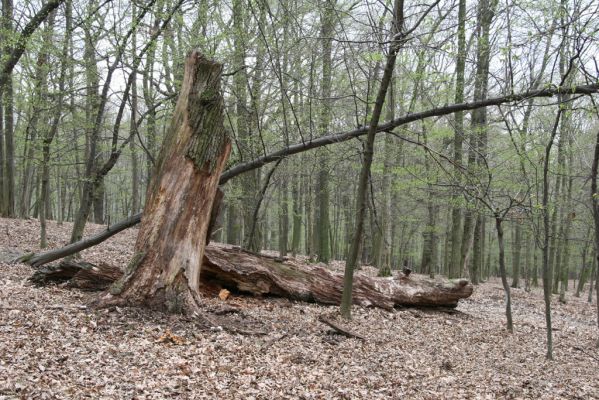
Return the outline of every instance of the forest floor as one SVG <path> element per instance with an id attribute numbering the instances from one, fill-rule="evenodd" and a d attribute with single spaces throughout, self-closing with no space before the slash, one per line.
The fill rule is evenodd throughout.
<path id="1" fill-rule="evenodd" d="M 237 334 L 218 329 L 201 329 L 192 319 L 134 308 L 92 309 L 85 306 L 96 294 L 58 286 L 38 288 L 26 283 L 33 270 L 28 265 L 6 263 L 10 250 L 37 251 L 39 224 L 37 220 L 0 220 L 0 252 L 6 256 L 0 263 L 0 399 L 26 398 L 95 399 L 233 398 L 238 399 L 445 399 L 464 398 L 599 399 L 599 350 L 594 347 L 598 335 L 595 306 L 586 302 L 586 295 L 580 299 L 569 296 L 567 304 L 553 303 L 555 362 L 545 361 L 545 337 L 542 291 L 538 288 L 529 293 L 521 289 L 513 290 L 515 333 L 510 335 L 505 329 L 503 292 L 499 280 L 477 286 L 472 297 L 461 301 L 455 314 L 414 309 L 390 311 L 354 307 L 354 320 L 346 325 L 353 331 L 365 337 L 364 341 L 335 335 L 317 318 L 322 314 L 334 313 L 338 308 L 271 298 L 264 299 L 232 295 L 226 302 L 240 308 L 241 317 L 259 321 L 269 332 L 261 336 Z M 131 229 L 82 254 L 86 260 L 125 266 L 132 254 L 136 230 Z M 62 246 L 68 239 L 71 225 L 49 223 L 49 242 L 52 247 Z M 223 303 L 219 298 L 205 299 L 207 308 Z M 87 233 L 103 228 L 91 225 Z"/>

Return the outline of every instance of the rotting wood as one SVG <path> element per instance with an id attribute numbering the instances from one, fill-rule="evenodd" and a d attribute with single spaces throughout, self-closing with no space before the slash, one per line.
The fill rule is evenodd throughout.
<path id="1" fill-rule="evenodd" d="M 342 283 L 342 275 L 319 266 L 301 264 L 292 260 L 281 263 L 269 258 L 238 251 L 229 247 L 207 245 L 205 251 L 205 255 L 201 276 L 201 288 L 203 293 L 215 293 L 208 289 L 216 287 L 226 288 L 233 292 L 242 292 L 254 295 L 271 295 L 296 300 L 338 305 L 341 297 Z M 411 275 L 409 279 L 400 279 L 372 277 L 357 274 L 354 284 L 354 304 L 390 309 L 401 306 L 420 307 L 438 307 L 444 310 L 456 306 L 459 300 L 471 296 L 473 288 L 466 279 L 449 281 L 438 278 L 434 280 Z M 44 274 L 48 276 L 47 281 L 53 281 L 53 273 L 64 281 L 66 273 L 76 277 L 79 272 L 72 269 L 65 271 L 54 268 L 36 272 L 38 284 L 43 281 L 38 277 Z M 90 280 L 105 280 L 102 267 L 90 268 L 86 266 L 84 276 Z M 80 274 L 76 280 L 80 282 L 82 278 Z"/>
<path id="2" fill-rule="evenodd" d="M 248 249 L 245 249 L 239 246 L 233 246 L 232 249 L 239 252 L 243 252 L 251 255 L 258 256 L 258 257 L 271 259 L 277 262 L 281 263 L 285 261 L 288 261 L 289 259 L 288 257 L 274 256 L 266 254 L 259 253 Z"/>
<path id="3" fill-rule="evenodd" d="M 219 202 L 218 182 L 231 149 L 231 143 L 227 132 L 224 127 L 224 101 L 221 94 L 221 81 L 222 65 L 207 58 L 197 51 L 192 51 L 186 59 L 184 76 L 178 101 L 156 165 L 155 175 L 147 191 L 144 213 L 135 246 L 135 253 L 142 255 L 117 283 L 98 299 L 98 306 L 141 306 L 176 313 L 191 314 L 199 308 L 199 295 L 200 273 L 205 245 L 209 239 L 211 221 L 215 221 L 213 206 Z"/>
<path id="4" fill-rule="evenodd" d="M 340 303 L 342 288 L 342 274 L 319 266 L 301 264 L 290 260 L 283 263 L 220 246 L 211 245 L 206 248 L 204 263 L 202 269 L 202 281 L 220 285 L 232 291 L 245 292 L 257 295 L 272 295 L 297 300 L 336 305 Z M 412 276 L 408 279 L 400 279 L 369 277 L 358 273 L 354 283 L 354 304 L 390 309 L 399 306 L 436 307 L 455 307 L 460 299 L 467 298 L 472 294 L 473 288 L 467 279 L 447 280 Z"/>
<path id="5" fill-rule="evenodd" d="M 97 265 L 81 261 L 66 260 L 56 265 L 48 265 L 36 271 L 28 280 L 37 285 L 43 285 L 49 283 L 55 283 L 68 282 L 69 286 L 85 290 L 98 291 L 107 289 L 112 284 L 123 275 L 123 271 L 119 268 L 105 263 Z"/>

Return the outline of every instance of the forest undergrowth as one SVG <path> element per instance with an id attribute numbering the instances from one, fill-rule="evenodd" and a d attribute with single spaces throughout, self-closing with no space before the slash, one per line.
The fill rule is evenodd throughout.
<path id="1" fill-rule="evenodd" d="M 586 302 L 586 294 L 562 304 L 555 299 L 553 306 L 555 361 L 546 361 L 542 289 L 513 289 L 515 334 L 505 331 L 504 296 L 500 281 L 493 280 L 477 286 L 472 297 L 459 303 L 456 313 L 411 309 L 385 310 L 355 307 L 352 321 L 346 325 L 363 337 L 364 341 L 338 336 L 317 319 L 320 315 L 336 313 L 338 307 L 292 302 L 285 299 L 247 297 L 234 294 L 224 302 L 217 297 L 204 299 L 206 310 L 226 306 L 235 307 L 240 320 L 259 321 L 263 334 L 255 335 L 203 327 L 196 319 L 131 308 L 94 309 L 86 305 L 96 295 L 58 285 L 38 288 L 26 282 L 33 270 L 25 264 L 9 264 L 7 258 L 13 253 L 38 250 L 39 221 L 0 219 L 0 252 L 5 256 L 0 261 L 0 399 L 27 398 L 137 398 L 175 398 L 304 399 L 339 398 L 356 399 L 423 398 L 547 398 L 586 399 L 599 398 L 599 351 L 594 347 L 597 336 L 595 306 Z M 131 256 L 137 230 L 131 229 L 100 245 L 83 252 L 83 258 L 92 262 L 105 262 L 124 267 Z M 50 222 L 48 232 L 50 247 L 59 247 L 68 241 L 71 225 Z M 88 233 L 100 230 L 102 226 L 88 224 Z M 366 267 L 362 273 L 373 272 Z"/>

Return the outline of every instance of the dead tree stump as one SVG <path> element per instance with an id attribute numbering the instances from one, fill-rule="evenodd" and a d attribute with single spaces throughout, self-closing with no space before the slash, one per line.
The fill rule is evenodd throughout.
<path id="1" fill-rule="evenodd" d="M 196 309 L 199 293 L 200 272 L 211 218 L 211 212 L 217 191 L 219 179 L 231 149 L 230 140 L 223 126 L 223 100 L 220 88 L 222 65 L 207 59 L 196 50 L 187 56 L 182 87 L 169 130 L 163 144 L 152 182 L 148 189 L 144 211 L 135 247 L 135 254 L 124 274 L 99 300 L 99 306 L 118 305 L 138 305 L 182 314 Z"/>

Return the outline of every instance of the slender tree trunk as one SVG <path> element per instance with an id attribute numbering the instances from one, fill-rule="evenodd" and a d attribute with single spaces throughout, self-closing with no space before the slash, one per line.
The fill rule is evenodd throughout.
<path id="1" fill-rule="evenodd" d="M 99 114 L 100 102 L 98 91 L 99 87 L 99 73 L 97 68 L 96 51 L 95 46 L 98 35 L 94 30 L 91 15 L 97 4 L 96 0 L 88 2 L 87 12 L 89 16 L 83 27 L 85 44 L 84 49 L 84 58 L 86 85 L 85 114 L 86 118 L 85 135 L 86 144 L 85 149 L 85 165 L 84 180 L 82 184 L 81 194 L 79 208 L 74 220 L 71 236 L 71 242 L 74 243 L 82 238 L 84 228 L 89 218 L 92 209 L 94 190 L 94 184 L 92 181 L 93 172 L 97 167 L 97 157 L 96 144 L 98 140 L 99 130 L 93 125 L 104 122 L 102 116 L 95 118 Z"/>
<path id="2" fill-rule="evenodd" d="M 347 319 L 351 318 L 352 291 L 353 285 L 353 274 L 357 263 L 359 250 L 363 233 L 366 206 L 368 181 L 374 152 L 374 140 L 381 113 L 393 72 L 397 54 L 405 39 L 403 31 L 404 18 L 403 13 L 404 0 L 395 0 L 394 10 L 393 27 L 392 31 L 394 36 L 391 42 L 381 83 L 372 114 L 369 130 L 364 149 L 364 156 L 358 184 L 356 199 L 356 214 L 354 232 L 345 268 L 343 292 L 341 304 L 341 315 Z"/>
<path id="3" fill-rule="evenodd" d="M 525 245 L 525 255 L 524 259 L 525 261 L 524 271 L 525 281 L 525 291 L 530 293 L 531 287 L 531 276 L 533 272 L 536 273 L 536 268 L 532 265 L 536 264 L 536 257 L 533 262 L 533 254 L 535 251 L 534 243 L 531 240 L 530 233 L 526 227 L 524 227 L 523 232 L 523 241 Z"/>
<path id="4" fill-rule="evenodd" d="M 251 113 L 246 115 L 249 119 L 248 148 L 245 156 L 256 157 L 257 152 L 255 148 L 255 144 L 257 139 L 262 137 L 261 125 L 262 89 L 262 85 L 264 62 L 265 44 L 263 40 L 259 40 L 257 44 L 256 56 L 256 60 L 250 94 L 251 98 Z M 245 201 L 249 204 L 254 204 L 254 209 L 262 201 L 262 197 L 256 198 L 256 193 L 261 185 L 262 178 L 260 169 L 256 169 L 248 174 L 243 182 Z M 260 251 L 263 245 L 263 224 L 261 220 L 245 221 L 250 222 L 254 232 L 249 238 L 246 233 L 244 239 L 244 246 L 253 251 Z M 259 14 L 257 18 L 259 26 L 262 27 L 266 25 L 266 16 L 265 3 L 261 0 L 257 5 Z M 245 70 L 241 72 L 245 74 L 247 80 L 247 73 Z M 257 219 L 260 214 L 253 214 Z M 240 34 L 245 36 L 245 31 Z M 265 184 L 261 187 L 266 187 Z"/>
<path id="5" fill-rule="evenodd" d="M 247 37 L 244 6 L 242 0 L 233 0 L 233 37 L 234 47 L 232 67 L 236 72 L 233 78 L 233 84 L 235 99 L 235 122 L 236 134 L 239 152 L 239 156 L 242 160 L 254 158 L 253 141 L 250 130 L 250 116 L 248 102 L 248 79 L 245 62 L 246 56 L 246 48 L 245 37 Z M 253 251 L 260 251 L 260 242 L 256 233 L 257 221 L 253 221 L 254 211 L 257 201 L 258 185 L 255 172 L 242 176 L 240 181 L 241 197 L 240 209 L 243 220 L 243 245 Z M 254 228 L 251 241 L 249 235 L 251 230 L 250 226 Z"/>
<path id="6" fill-rule="evenodd" d="M 581 263 L 582 261 L 581 269 L 579 275 L 578 284 L 576 290 L 575 297 L 579 298 L 581 293 L 584 289 L 584 285 L 586 284 L 587 279 L 589 279 L 589 273 L 591 270 L 587 265 L 587 259 L 589 244 L 588 240 L 584 245 L 581 251 Z M 590 235 L 590 226 L 585 237 L 587 239 Z M 593 277 L 591 272 L 590 278 L 592 281 Z"/>
<path id="7" fill-rule="evenodd" d="M 551 304 L 552 280 L 553 275 L 552 270 L 552 265 L 549 260 L 550 246 L 550 235 L 551 229 L 549 211 L 548 207 L 549 203 L 549 168 L 551 151 L 558 128 L 562 112 L 562 108 L 560 107 L 555 118 L 551 136 L 545 149 L 543 168 L 543 183 L 542 202 L 541 206 L 543 223 L 542 266 L 542 275 L 545 310 L 547 341 L 547 350 L 546 359 L 553 360 Z M 562 104 L 562 95 L 559 96 L 558 104 Z"/>
<path id="8" fill-rule="evenodd" d="M 473 248 L 473 257 L 470 269 L 470 279 L 473 284 L 477 285 L 479 282 L 480 271 L 482 268 L 484 249 L 484 233 L 483 218 L 479 213 L 475 226 Z"/>
<path id="9" fill-rule="evenodd" d="M 478 2 L 477 43 L 477 58 L 474 94 L 474 100 L 483 100 L 487 98 L 490 57 L 490 27 L 494 17 L 498 0 L 482 0 Z M 470 145 L 468 156 L 468 169 L 472 175 L 477 175 L 477 171 L 483 168 L 487 150 L 487 111 L 485 107 L 473 110 L 471 122 L 472 130 L 469 141 Z M 469 253 L 474 242 L 470 237 L 477 233 L 476 225 L 482 222 L 475 209 L 470 209 L 465 213 L 462 243 L 462 261 L 464 270 L 467 270 Z M 480 227 L 477 231 L 480 235 Z"/>
<path id="10" fill-rule="evenodd" d="M 321 135 L 326 135 L 330 128 L 331 112 L 332 54 L 332 44 L 335 22 L 335 8 L 336 0 L 324 0 L 321 21 L 322 51 L 322 70 L 321 93 L 322 102 L 321 109 L 319 130 Z M 318 173 L 317 187 L 318 199 L 318 248 L 317 253 L 318 261 L 328 263 L 330 259 L 330 223 L 329 206 L 330 200 L 329 177 L 329 166 L 326 152 L 321 151 L 319 155 L 319 163 L 320 167 Z"/>
<path id="11" fill-rule="evenodd" d="M 293 215 L 292 220 L 293 225 L 292 229 L 291 252 L 294 257 L 298 254 L 300 250 L 302 215 L 302 202 L 303 198 L 302 185 L 302 179 L 301 172 L 295 175 L 295 178 L 292 184 Z"/>
<path id="12" fill-rule="evenodd" d="M 420 272 L 423 274 L 427 274 L 432 277 L 434 277 L 435 266 L 437 263 L 437 248 L 436 223 L 438 208 L 435 203 L 436 199 L 435 186 L 431 182 L 427 186 L 427 223 L 423 231 L 423 246 Z M 432 182 L 434 177 L 431 174 L 431 167 L 428 153 L 424 153 L 425 161 L 424 159 L 427 181 Z M 423 123 L 423 138 L 425 145 L 428 145 L 426 127 Z"/>
<path id="13" fill-rule="evenodd" d="M 7 190 L 5 176 L 5 152 L 4 145 L 5 141 L 4 128 L 4 102 L 3 91 L 0 87 L 0 216 L 7 216 Z M 0 60 L 3 55 L 4 49 L 0 47 Z M 5 41 L 4 34 L 0 33 L 0 40 Z"/>
<path id="14" fill-rule="evenodd" d="M 154 64 L 156 55 L 156 46 L 151 46 L 147 53 L 145 64 L 145 68 L 142 81 L 142 86 L 144 102 L 147 110 L 145 137 L 146 139 L 146 174 L 147 178 L 145 188 L 146 190 L 153 176 L 157 144 L 156 145 L 157 137 L 157 114 L 155 106 L 155 91 L 152 85 L 154 78 Z M 156 17 L 152 29 L 155 30 L 159 29 L 160 19 Z"/>
<path id="15" fill-rule="evenodd" d="M 289 215 L 288 192 L 288 187 L 286 183 L 283 183 L 279 190 L 279 236 L 278 247 L 279 253 L 281 257 L 286 257 L 288 252 L 288 243 L 289 239 L 288 235 L 289 231 Z"/>
<path id="16" fill-rule="evenodd" d="M 461 256 L 462 220 L 462 212 L 459 205 L 460 199 L 460 193 L 457 189 L 452 196 L 452 216 L 451 223 L 452 227 L 451 234 L 451 260 L 449 265 L 448 274 L 449 278 L 456 278 L 461 271 L 459 270 Z M 455 103 L 462 103 L 464 100 L 464 82 L 466 54 L 465 26 L 466 14 L 466 0 L 459 0 L 458 13 L 458 44 L 456 66 L 456 78 Z M 454 170 L 454 179 L 458 187 L 461 181 L 462 151 L 464 133 L 464 115 L 463 111 L 459 111 L 454 114 L 454 152 L 453 156 Z"/>
<path id="17" fill-rule="evenodd" d="M 599 293 L 598 289 L 599 287 L 599 195 L 597 179 L 598 178 L 599 160 L 599 129 L 597 132 L 591 171 L 591 202 L 593 211 L 593 215 L 595 239 L 595 256 L 596 260 L 595 265 L 595 289 L 596 293 Z M 597 325 L 599 329 L 599 295 L 596 295 L 597 311 Z M 597 340 L 597 347 L 599 347 L 599 337 Z"/>
<path id="18" fill-rule="evenodd" d="M 12 71 L 3 74 L 2 78 L 6 80 L 5 84 L 0 86 L 0 107 L 4 107 L 3 113 L 4 121 L 3 133 L 5 145 L 4 148 L 5 153 L 4 160 L 4 191 L 5 215 L 12 217 L 16 217 L 15 208 L 15 154 L 14 137 L 13 82 Z M 13 20 L 13 0 L 2 0 L 2 10 L 3 22 L 2 27 L 6 36 L 14 33 Z M 11 41 L 7 40 L 3 51 L 8 56 L 11 50 Z M 0 193 L 0 203 L 2 194 Z"/>
<path id="19" fill-rule="evenodd" d="M 137 76 L 135 76 L 133 84 L 131 86 L 131 98 L 130 133 L 129 150 L 131 158 L 131 200 L 130 213 L 133 215 L 139 212 L 140 205 L 139 194 L 139 183 L 140 179 L 138 157 L 135 144 L 137 140 L 138 133 L 137 118 L 138 109 Z M 137 47 L 137 32 L 134 32 L 132 36 L 132 53 L 135 54 Z M 134 19 L 136 14 L 137 13 L 135 3 L 132 3 L 132 15 Z M 136 71 L 131 72 L 136 75 Z"/>
<path id="20" fill-rule="evenodd" d="M 61 65 L 56 109 L 53 111 L 54 115 L 50 128 L 47 132 L 43 140 L 42 155 L 42 176 L 40 206 L 40 223 L 41 227 L 40 238 L 40 247 L 43 248 L 47 247 L 46 224 L 47 212 L 50 208 L 50 147 L 57 133 L 63 109 L 64 95 L 66 87 L 66 77 L 68 64 L 70 63 L 69 56 L 70 41 L 72 26 L 71 1 L 67 0 L 65 10 L 65 36 L 63 44 Z M 55 16 L 55 10 L 48 18 L 48 23 L 50 32 L 48 34 L 51 41 Z"/>
<path id="21" fill-rule="evenodd" d="M 381 210 L 379 239 L 380 243 L 379 258 L 376 262 L 379 276 L 391 276 L 391 246 L 392 234 L 391 209 L 392 205 L 391 192 L 391 184 L 393 161 L 395 150 L 392 135 L 385 135 L 384 146 L 383 175 L 382 184 L 382 210 Z M 395 112 L 394 82 L 392 78 L 388 88 L 387 107 L 387 119 L 393 119 Z"/>
<path id="22" fill-rule="evenodd" d="M 522 240 L 522 226 L 520 221 L 515 221 L 514 238 L 513 256 L 512 279 L 512 288 L 519 288 L 521 258 Z"/>
<path id="23" fill-rule="evenodd" d="M 499 251 L 499 265 L 502 283 L 504 290 L 506 298 L 506 310 L 507 328 L 508 332 L 513 333 L 513 326 L 511 306 L 511 296 L 510 287 L 507 279 L 507 275 L 505 257 L 504 238 L 504 234 L 502 224 L 502 218 L 496 214 L 495 217 L 495 221 L 498 241 Z"/>
<path id="24" fill-rule="evenodd" d="M 561 281 L 559 302 L 566 303 L 565 295 L 568 288 L 570 257 L 570 232 L 576 213 L 568 211 L 572 209 L 572 197 L 573 183 L 574 179 L 572 170 L 574 161 L 572 131 L 567 134 L 568 156 L 567 165 L 569 172 L 564 169 L 564 178 L 566 185 L 566 195 L 564 200 L 565 204 L 562 210 L 563 241 L 561 247 L 563 256 L 559 262 L 559 268 L 561 272 L 559 279 Z M 569 121 L 566 129 L 571 129 Z M 569 105 L 569 109 L 568 113 L 571 113 L 571 105 Z"/>
<path id="25" fill-rule="evenodd" d="M 589 289 L 588 293 L 588 297 L 587 299 L 588 303 L 592 303 L 592 298 L 594 282 L 596 277 L 598 273 L 597 264 L 597 258 L 593 256 L 593 260 L 591 268 L 590 279 Z"/>
<path id="26" fill-rule="evenodd" d="M 35 76 L 34 97 L 34 103 L 32 107 L 32 112 L 27 127 L 27 134 L 29 141 L 26 153 L 26 161 L 24 173 L 20 212 L 22 217 L 28 217 L 34 190 L 38 185 L 33 186 L 34 175 L 38 181 L 44 181 L 43 171 L 41 180 L 34 161 L 37 145 L 37 139 L 41 137 L 43 150 L 46 154 L 42 156 L 44 164 L 49 164 L 49 148 L 51 141 L 50 137 L 51 133 L 47 127 L 49 115 L 46 111 L 48 105 L 47 101 L 48 97 L 48 83 L 50 54 L 55 17 L 56 13 L 51 12 L 46 22 L 42 35 L 42 49 L 39 54 L 37 60 Z M 42 244 L 45 248 L 45 227 L 43 225 Z M 45 211 L 41 211 L 42 217 L 45 226 Z M 35 209 L 39 210 L 41 205 L 37 201 Z M 45 179 L 47 185 L 49 185 L 49 176 Z M 36 200 L 39 200 L 41 196 L 36 196 Z M 45 171 L 49 175 L 49 170 Z"/>

